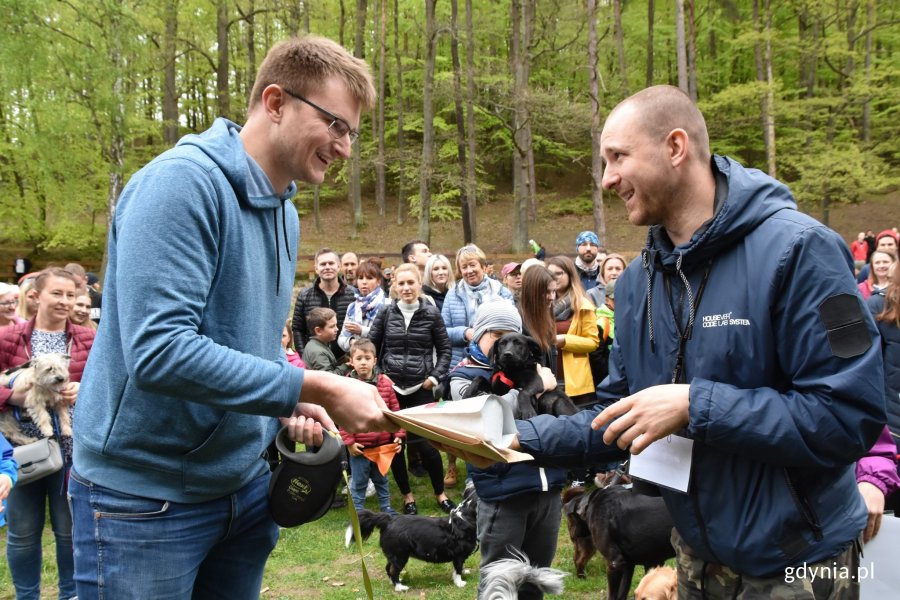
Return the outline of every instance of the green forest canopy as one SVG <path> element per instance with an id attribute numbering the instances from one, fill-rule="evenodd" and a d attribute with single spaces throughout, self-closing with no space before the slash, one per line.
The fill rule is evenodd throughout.
<path id="1" fill-rule="evenodd" d="M 241 122 L 255 70 L 269 46 L 285 37 L 308 31 L 335 39 L 366 59 L 376 72 L 384 63 L 385 95 L 386 184 L 389 194 L 411 203 L 406 209 L 416 216 L 424 126 L 423 93 L 426 52 L 425 3 L 435 4 L 434 165 L 429 181 L 432 219 L 459 218 L 459 174 L 451 49 L 451 1 L 369 0 L 0 0 L 3 18 L 0 53 L 0 241 L 48 249 L 63 247 L 98 255 L 103 250 L 107 219 L 128 176 L 183 134 L 205 130 L 218 115 Z M 790 183 L 800 203 L 819 210 L 895 184 L 900 155 L 900 92 L 897 47 L 900 42 L 900 3 L 879 0 L 701 0 L 653 1 L 600 0 L 596 9 L 600 117 L 627 95 L 651 83 L 679 83 L 676 6 L 683 2 L 691 88 L 706 116 L 714 151 L 767 170 L 763 123 L 767 93 L 771 93 L 777 176 Z M 585 179 L 584 212 L 590 215 L 591 117 L 588 2 L 563 0 L 470 0 L 459 5 L 459 38 L 464 70 L 471 68 L 476 86 L 474 101 L 478 199 L 485 202 L 495 187 L 508 189 L 512 178 L 514 81 L 510 64 L 512 12 L 529 3 L 528 99 L 537 188 L 544 172 L 572 171 Z M 359 183 L 367 199 L 373 194 L 377 138 L 375 112 L 361 123 Z M 324 197 L 346 197 L 354 176 L 345 165 L 321 191 Z M 467 3 L 472 9 L 474 66 L 465 61 Z M 308 211 L 312 190 L 301 190 L 300 208 Z M 382 15 L 384 19 L 385 61 L 379 61 Z M 404 145 L 397 143 L 401 114 Z"/>

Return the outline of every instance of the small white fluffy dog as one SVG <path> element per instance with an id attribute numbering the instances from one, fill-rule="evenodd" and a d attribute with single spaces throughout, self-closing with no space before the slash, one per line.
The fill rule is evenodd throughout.
<path id="1" fill-rule="evenodd" d="M 69 365 L 70 357 L 59 354 L 46 354 L 32 359 L 20 366 L 5 372 L 0 383 L 6 383 L 11 376 L 15 376 L 13 389 L 18 390 L 30 385 L 23 407 L 26 413 L 38 427 L 45 437 L 52 437 L 54 433 L 51 412 L 55 412 L 58 418 L 61 436 L 72 436 L 71 421 L 68 404 L 63 400 L 60 393 L 69 382 Z M 0 431 L 13 444 L 20 445 L 35 442 L 36 438 L 24 435 L 12 411 L 8 410 L 0 414 Z"/>

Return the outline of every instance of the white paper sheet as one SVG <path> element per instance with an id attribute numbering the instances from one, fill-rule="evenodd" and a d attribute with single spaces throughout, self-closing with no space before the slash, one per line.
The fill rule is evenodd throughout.
<path id="1" fill-rule="evenodd" d="M 671 435 L 651 443 L 640 455 L 632 455 L 629 460 L 629 474 L 634 477 L 660 485 L 681 492 L 687 493 L 690 480 L 693 440 L 675 435 Z"/>
<path id="2" fill-rule="evenodd" d="M 884 515 L 879 532 L 876 537 L 864 546 L 858 573 L 860 584 L 860 600 L 883 600 L 891 598 L 897 598 L 900 593 L 900 571 L 897 567 L 900 556 L 900 518 L 890 515 Z"/>

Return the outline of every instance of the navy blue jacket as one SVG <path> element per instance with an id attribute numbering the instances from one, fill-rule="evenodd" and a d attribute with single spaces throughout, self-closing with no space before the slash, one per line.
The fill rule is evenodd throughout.
<path id="1" fill-rule="evenodd" d="M 473 482 L 480 499 L 489 502 L 498 502 L 525 493 L 543 491 L 559 491 L 566 483 L 566 471 L 562 469 L 539 467 L 530 462 L 505 464 L 499 463 L 485 469 L 479 469 L 471 464 L 467 465 L 467 471 Z M 450 380 L 461 379 L 472 381 L 477 377 L 488 378 L 492 375 L 492 367 L 478 363 L 467 356 L 471 363 L 467 366 L 462 364 L 452 371 Z"/>
<path id="2" fill-rule="evenodd" d="M 832 231 L 797 210 L 789 190 L 776 180 L 724 157 L 715 157 L 717 212 L 686 244 L 674 248 L 659 226 L 651 227 L 646 248 L 621 276 L 616 286 L 616 334 L 610 356 L 610 374 L 597 391 L 601 401 L 615 400 L 656 385 L 672 383 L 679 343 L 674 314 L 681 313 L 683 329 L 691 316 L 681 277 L 685 276 L 695 296 L 709 265 L 705 288 L 695 314 L 693 332 L 685 347 L 683 383 L 690 383 L 689 424 L 684 434 L 695 441 L 689 494 L 661 490 L 676 527 L 697 558 L 726 565 L 739 572 L 760 577 L 783 573 L 784 567 L 826 559 L 845 550 L 866 524 L 866 510 L 855 484 L 853 463 L 873 445 L 885 422 L 881 356 L 876 325 L 862 303 L 852 276 L 852 259 L 843 241 Z M 553 463 L 600 462 L 616 454 L 588 426 L 597 409 L 557 420 L 543 416 L 519 424 L 522 450 L 540 456 L 559 456 Z"/>

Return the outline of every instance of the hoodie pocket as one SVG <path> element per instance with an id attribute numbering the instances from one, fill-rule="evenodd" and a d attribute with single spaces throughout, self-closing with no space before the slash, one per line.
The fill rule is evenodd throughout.
<path id="1" fill-rule="evenodd" d="M 183 489 L 186 494 L 209 495 L 223 495 L 234 491 L 259 474 L 266 465 L 262 455 L 275 432 L 273 418 L 230 412 L 226 412 L 210 435 L 197 447 L 182 458 Z"/>

